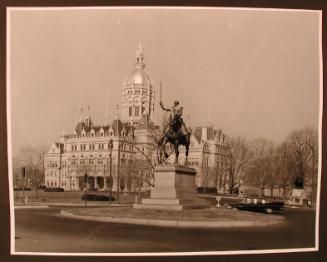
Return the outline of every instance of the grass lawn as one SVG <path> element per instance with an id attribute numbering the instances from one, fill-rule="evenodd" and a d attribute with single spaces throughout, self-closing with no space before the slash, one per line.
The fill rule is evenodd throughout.
<path id="1" fill-rule="evenodd" d="M 144 210 L 134 209 L 131 207 L 103 207 L 99 208 L 91 208 L 93 209 L 84 208 L 69 210 L 68 211 L 78 215 L 83 215 L 99 217 L 132 218 L 144 218 L 166 220 L 172 220 L 201 221 L 252 221 L 265 222 L 273 220 L 283 220 L 284 218 L 278 215 L 268 215 L 266 214 L 232 210 L 223 208 L 218 208 L 214 207 L 203 209 L 194 209 L 177 211 L 171 210 Z"/>

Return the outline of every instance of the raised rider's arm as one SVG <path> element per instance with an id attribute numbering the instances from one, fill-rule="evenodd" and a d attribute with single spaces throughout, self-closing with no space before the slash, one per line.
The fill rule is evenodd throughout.
<path id="1" fill-rule="evenodd" d="M 160 105 L 163 110 L 167 111 L 171 111 L 172 110 L 168 108 L 168 109 L 163 106 L 162 102 L 160 102 Z"/>

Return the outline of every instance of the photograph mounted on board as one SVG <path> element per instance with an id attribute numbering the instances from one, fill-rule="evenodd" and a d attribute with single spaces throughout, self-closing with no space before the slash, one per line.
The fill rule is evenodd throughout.
<path id="1" fill-rule="evenodd" d="M 7 9 L 7 99 L 11 233 L 11 254 L 31 255 L 152 255 L 250 254 L 318 251 L 321 160 L 322 84 L 321 11 L 247 8 L 99 7 L 35 8 L 12 7 Z"/>

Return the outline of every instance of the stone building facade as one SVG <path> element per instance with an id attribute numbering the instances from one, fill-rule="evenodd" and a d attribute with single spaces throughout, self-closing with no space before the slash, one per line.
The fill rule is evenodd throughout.
<path id="1" fill-rule="evenodd" d="M 117 183 L 119 174 L 119 190 L 133 190 L 150 187 L 151 171 L 156 164 L 157 159 L 155 138 L 160 134 L 159 127 L 153 122 L 155 93 L 150 75 L 145 69 L 145 64 L 142 50 L 140 45 L 137 51 L 133 70 L 127 76 L 123 83 L 122 92 L 121 117 L 118 112 L 111 124 L 107 120 L 101 125 L 95 125 L 90 116 L 80 118 L 71 134 L 62 134 L 59 142 L 53 143 L 44 158 L 45 174 L 45 183 L 47 187 L 60 187 L 66 190 L 81 190 L 87 185 L 92 189 L 111 189 L 116 191 L 118 187 Z M 211 125 L 197 127 L 192 130 L 191 141 L 189 153 L 189 164 L 197 169 L 197 182 L 199 186 L 213 187 L 217 186 L 220 178 L 226 169 L 227 145 L 226 135 L 221 130 L 217 130 Z M 180 164 L 185 161 L 184 147 L 181 147 Z M 173 163 L 173 153 L 167 161 Z M 85 181 L 85 174 L 87 174 L 87 184 Z"/>

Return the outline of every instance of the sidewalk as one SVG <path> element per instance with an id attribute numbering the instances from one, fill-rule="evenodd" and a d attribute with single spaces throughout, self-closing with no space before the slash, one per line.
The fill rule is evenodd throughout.
<path id="1" fill-rule="evenodd" d="M 15 203 L 14 205 L 14 209 L 34 209 L 45 208 L 49 208 L 49 206 L 43 203 L 37 202 L 33 202 L 31 203 L 25 203 L 27 204 L 21 203 Z"/>

